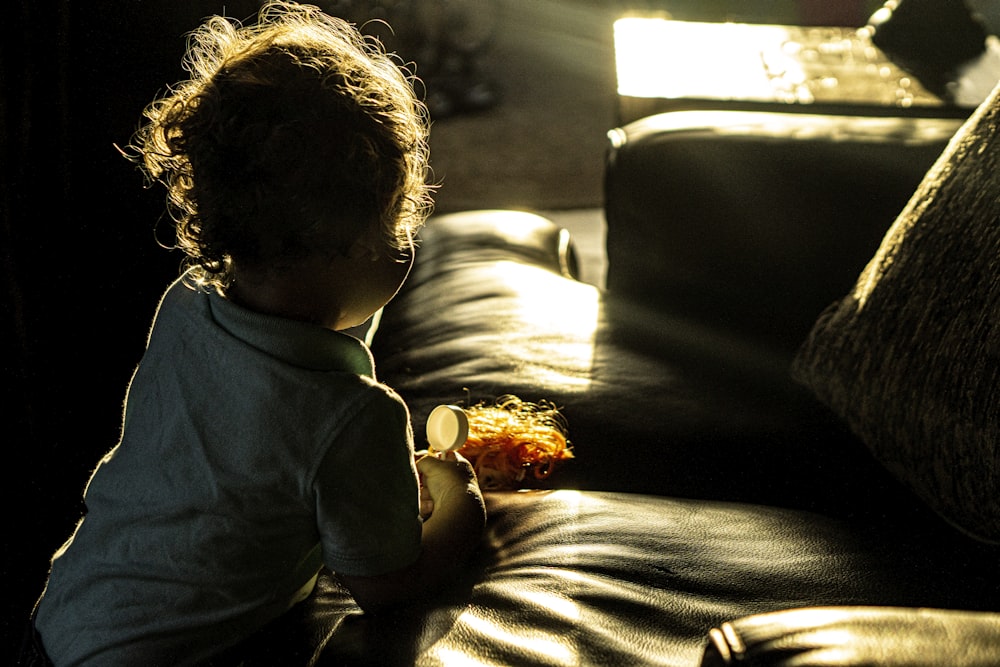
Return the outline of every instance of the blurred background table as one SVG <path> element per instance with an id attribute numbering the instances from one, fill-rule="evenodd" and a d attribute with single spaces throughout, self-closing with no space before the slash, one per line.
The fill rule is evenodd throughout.
<path id="1" fill-rule="evenodd" d="M 614 22 L 614 44 L 617 80 L 617 113 L 621 124 L 660 112 L 685 109 L 732 109 L 876 115 L 887 114 L 965 116 L 971 109 L 949 105 L 922 86 L 918 80 L 891 62 L 872 42 L 868 28 L 795 26 L 735 23 L 708 23 L 657 18 L 627 17 Z"/>

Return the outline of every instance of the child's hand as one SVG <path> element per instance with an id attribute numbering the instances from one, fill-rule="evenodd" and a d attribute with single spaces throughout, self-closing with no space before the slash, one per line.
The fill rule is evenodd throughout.
<path id="1" fill-rule="evenodd" d="M 427 488 L 423 473 L 418 471 L 419 485 L 419 511 L 422 520 L 426 521 L 433 512 L 434 502 Z M 423 457 L 428 456 L 428 451 L 420 451 L 415 454 L 417 463 Z"/>
<path id="2" fill-rule="evenodd" d="M 446 499 L 457 491 L 463 495 L 470 495 L 482 501 L 474 470 L 469 462 L 463 456 L 450 452 L 448 458 L 440 458 L 432 456 L 424 456 L 416 461 L 420 482 L 420 512 L 423 517 L 429 517 L 437 504 L 447 502 Z"/>
<path id="3" fill-rule="evenodd" d="M 422 473 L 419 480 L 420 484 L 419 491 L 420 491 L 419 506 L 420 518 L 425 521 L 430 517 L 433 512 L 434 507 L 434 503 L 433 499 L 430 495 L 424 482 Z"/>

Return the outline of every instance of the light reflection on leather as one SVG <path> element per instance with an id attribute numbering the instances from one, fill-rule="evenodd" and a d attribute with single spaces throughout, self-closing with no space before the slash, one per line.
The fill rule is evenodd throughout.
<path id="1" fill-rule="evenodd" d="M 599 293 L 591 286 L 582 283 L 566 282 L 560 290 L 557 298 L 545 290 L 538 289 L 538 268 L 513 262 L 500 262 L 483 270 L 484 274 L 494 274 L 492 278 L 523 295 L 517 302 L 517 312 L 513 314 L 516 321 L 531 322 L 533 331 L 538 333 L 529 339 L 519 338 L 512 342 L 520 356 L 513 358 L 545 360 L 545 364 L 538 364 L 534 370 L 541 385 L 551 384 L 569 389 L 585 389 L 591 382 L 595 339 L 599 315 Z"/>

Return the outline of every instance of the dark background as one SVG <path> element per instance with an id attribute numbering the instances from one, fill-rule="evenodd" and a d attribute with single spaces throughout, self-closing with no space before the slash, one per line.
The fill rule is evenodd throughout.
<path id="1" fill-rule="evenodd" d="M 5 11 L 0 100 L 5 130 L 0 148 L 3 273 L 3 411 L 7 437 L 7 530 L 5 534 L 3 575 L 7 591 L 4 635 L 19 637 L 22 621 L 43 584 L 49 555 L 65 539 L 82 510 L 81 493 L 92 466 L 117 441 L 124 390 L 144 346 L 144 339 L 161 291 L 178 272 L 179 256 L 158 247 L 153 231 L 165 208 L 162 190 L 145 189 L 143 177 L 114 147 L 128 145 L 145 105 L 168 83 L 180 79 L 181 35 L 195 26 L 200 17 L 222 9 L 219 1 L 115 0 L 96 3 L 64 2 L 26 2 Z M 253 2 L 226 2 L 230 15 L 251 15 Z M 169 240 L 169 221 L 164 220 L 164 237 Z"/>
<path id="2" fill-rule="evenodd" d="M 157 239 L 171 240 L 162 187 L 147 188 L 141 173 L 119 154 L 139 124 L 143 107 L 169 84 L 182 78 L 183 35 L 209 14 L 252 17 L 257 3 L 246 0 L 110 0 L 97 3 L 24 0 L 4 12 L 5 37 L 0 42 L 0 110 L 5 128 L 0 138 L 0 247 L 2 258 L 3 411 L 7 460 L 7 521 L 2 572 L 6 590 L 2 632 L 10 645 L 20 638 L 23 623 L 44 582 L 49 557 L 69 533 L 82 511 L 81 492 L 94 463 L 117 441 L 125 387 L 139 358 L 160 293 L 177 274 L 181 257 L 158 246 Z M 483 72 L 502 90 L 502 104 L 489 111 L 437 121 L 431 139 L 435 177 L 442 182 L 438 210 L 505 206 L 534 209 L 599 207 L 605 131 L 614 125 L 614 81 L 611 20 L 629 6 L 647 9 L 669 5 L 676 18 L 793 21 L 801 18 L 796 2 L 623 2 L 592 0 L 501 0 L 497 32 L 483 63 Z"/>

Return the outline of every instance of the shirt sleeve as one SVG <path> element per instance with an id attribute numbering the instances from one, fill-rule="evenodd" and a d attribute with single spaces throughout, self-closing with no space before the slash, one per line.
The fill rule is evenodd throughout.
<path id="1" fill-rule="evenodd" d="M 400 398 L 385 386 L 372 386 L 369 394 L 329 448 L 317 471 L 314 487 L 317 504 L 317 519 L 325 564 L 336 573 L 358 576 L 374 576 L 398 570 L 413 563 L 420 554 L 422 524 L 419 513 L 419 487 L 413 456 L 413 440 L 407 408 Z"/>

